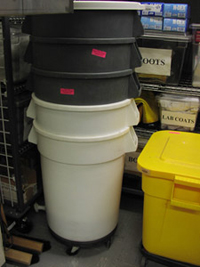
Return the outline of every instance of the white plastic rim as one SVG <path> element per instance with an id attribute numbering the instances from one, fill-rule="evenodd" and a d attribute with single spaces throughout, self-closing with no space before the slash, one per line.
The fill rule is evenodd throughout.
<path id="1" fill-rule="evenodd" d="M 91 137 L 95 136 L 111 134 L 118 131 L 128 127 L 137 125 L 139 122 L 139 112 L 134 99 L 128 99 L 115 103 L 105 105 L 87 106 L 77 106 L 56 104 L 44 101 L 39 99 L 33 94 L 32 99 L 27 111 L 27 116 L 33 118 L 39 126 L 40 128 L 45 130 L 45 131 L 61 135 L 72 136 L 86 136 Z"/>
<path id="2" fill-rule="evenodd" d="M 55 140 L 68 142 L 81 143 L 89 143 L 105 141 L 110 140 L 121 137 L 122 136 L 126 134 L 131 130 L 129 129 L 131 128 L 127 127 L 126 128 L 114 133 L 106 135 L 89 137 L 88 136 L 84 137 L 80 136 L 73 136 L 59 135 L 49 132 L 48 132 L 39 126 L 36 121 L 33 121 L 34 128 L 36 129 L 36 132 L 50 139 Z"/>
<path id="3" fill-rule="evenodd" d="M 133 100 L 134 99 L 126 99 L 122 101 L 109 104 L 97 105 L 90 105 L 86 106 L 82 105 L 71 105 L 57 104 L 45 101 L 42 100 L 36 97 L 34 93 L 32 94 L 32 98 L 37 105 L 44 107 L 49 109 L 66 111 L 81 112 L 90 111 L 94 112 L 97 111 L 101 111 L 117 109 L 121 108 L 130 104 Z"/>
<path id="4" fill-rule="evenodd" d="M 125 154 L 126 153 L 136 151 L 138 144 L 138 139 L 136 134 L 133 128 L 129 127 L 122 131 L 112 134 L 103 136 L 99 136 L 91 138 L 75 137 L 68 137 L 60 135 L 56 135 L 45 131 L 38 126 L 36 122 L 34 122 L 34 125 L 29 135 L 29 141 L 36 144 L 41 155 L 54 161 L 59 162 L 66 164 L 76 164 L 80 165 L 91 164 L 97 164 L 113 160 Z"/>
<path id="5" fill-rule="evenodd" d="M 145 6 L 138 2 L 119 1 L 74 1 L 74 10 L 112 10 L 141 10 L 145 9 Z"/>
<path id="6" fill-rule="evenodd" d="M 112 161 L 99 164 L 80 166 L 82 165 L 73 165 L 63 164 L 53 161 L 41 156 L 41 163 L 45 203 L 48 225 L 53 232 L 62 238 L 73 241 L 81 242 L 85 242 L 97 240 L 106 236 L 114 230 L 118 223 L 119 207 L 120 203 L 122 182 L 124 163 L 124 156 L 123 156 Z"/>

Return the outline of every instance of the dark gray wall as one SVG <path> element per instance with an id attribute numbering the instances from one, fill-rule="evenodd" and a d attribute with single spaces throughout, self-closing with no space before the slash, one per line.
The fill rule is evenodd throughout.
<path id="1" fill-rule="evenodd" d="M 174 3 L 186 3 L 190 5 L 191 9 L 191 23 L 200 23 L 200 0 L 175 0 L 177 1 L 171 0 L 164 1 L 160 0 L 150 1 L 146 0 L 148 1 L 133 1 L 136 2 L 157 2 Z"/>

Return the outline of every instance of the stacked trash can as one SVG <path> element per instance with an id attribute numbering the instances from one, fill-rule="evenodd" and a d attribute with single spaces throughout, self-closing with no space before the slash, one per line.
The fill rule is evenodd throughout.
<path id="1" fill-rule="evenodd" d="M 141 58 L 135 38 L 143 34 L 143 29 L 137 11 L 142 8 L 141 3 L 124 2 L 74 1 L 74 14 L 44 15 L 27 17 L 23 26 L 24 31 L 31 34 L 31 40 L 26 58 L 32 65 L 31 76 L 28 85 L 33 92 L 31 103 L 28 110 L 28 115 L 34 119 L 32 131 L 29 136 L 29 141 L 37 144 L 41 157 L 41 162 L 46 210 L 48 225 L 54 235 L 72 247 L 76 246 L 80 247 L 94 244 L 100 242 L 109 242 L 118 224 L 119 206 L 120 202 L 125 153 L 137 150 L 138 140 L 133 127 L 139 123 L 139 114 L 134 99 L 140 95 L 140 86 L 134 71 L 135 68 L 141 66 Z"/>

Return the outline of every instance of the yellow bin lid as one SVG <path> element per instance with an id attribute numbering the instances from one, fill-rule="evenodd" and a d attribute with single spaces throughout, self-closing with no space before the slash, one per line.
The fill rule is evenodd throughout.
<path id="1" fill-rule="evenodd" d="M 192 133 L 188 132 L 168 131 L 158 131 L 151 136 L 138 158 L 137 165 L 139 171 L 146 175 L 160 178 L 173 180 L 175 176 L 182 176 L 194 179 L 198 185 L 196 186 L 199 187 L 200 185 L 200 134 Z"/>

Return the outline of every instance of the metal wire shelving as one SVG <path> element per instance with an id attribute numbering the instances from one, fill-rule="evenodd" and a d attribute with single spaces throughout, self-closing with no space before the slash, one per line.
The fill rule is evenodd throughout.
<path id="1" fill-rule="evenodd" d="M 184 74 L 181 78 L 180 82 L 178 86 L 172 86 L 159 84 L 139 83 L 141 84 L 142 90 L 154 92 L 155 94 L 166 93 L 174 94 L 178 95 L 191 96 L 200 97 L 200 88 L 192 86 L 192 79 L 191 75 Z M 141 177 L 137 175 L 134 173 L 125 171 L 124 176 L 123 192 L 128 192 L 135 195 L 143 195 L 143 193 L 141 187 Z M 140 141 L 141 138 L 146 140 L 147 142 L 151 135 L 157 131 L 161 130 L 161 127 L 159 123 L 149 125 L 145 125 L 141 123 L 139 125 L 134 127 L 136 133 Z M 200 116 L 198 116 L 197 119 L 196 125 L 194 131 L 196 133 L 200 133 Z"/>
<path id="2" fill-rule="evenodd" d="M 42 186 L 40 174 L 40 169 L 39 154 L 36 147 L 27 141 L 19 142 L 19 119 L 17 116 L 18 112 L 18 108 L 16 104 L 16 97 L 27 91 L 26 90 L 25 81 L 19 84 L 13 81 L 13 74 L 10 27 L 12 23 L 21 23 L 21 18 L 14 19 L 10 20 L 7 16 L 1 19 L 2 27 L 2 31 L 3 49 L 5 70 L 5 79 L 1 80 L 0 85 L 0 192 L 1 202 L 4 206 L 4 209 L 7 216 L 16 219 L 21 219 L 41 193 L 42 189 Z"/>

